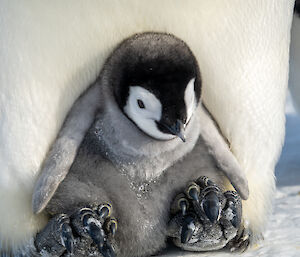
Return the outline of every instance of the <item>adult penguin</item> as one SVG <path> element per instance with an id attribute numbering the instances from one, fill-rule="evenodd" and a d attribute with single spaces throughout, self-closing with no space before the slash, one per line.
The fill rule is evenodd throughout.
<path id="1" fill-rule="evenodd" d="M 203 90 L 203 100 L 217 121 L 223 134 L 230 144 L 230 148 L 238 160 L 247 176 L 250 194 L 248 200 L 243 202 L 244 218 L 256 239 L 261 234 L 269 217 L 274 186 L 274 167 L 281 149 L 284 131 L 284 106 L 287 83 L 289 38 L 294 1 L 219 1 L 215 0 L 189 1 L 120 1 L 116 4 L 112 2 L 51 1 L 46 3 L 32 0 L 24 2 L 2 0 L 1 5 L 1 63 L 2 71 L 0 76 L 2 97 L 0 105 L 1 113 L 0 199 L 1 203 L 0 216 L 2 221 L 0 225 L 1 249 L 2 253 L 19 253 L 29 251 L 31 239 L 48 221 L 43 215 L 34 215 L 31 206 L 31 197 L 35 180 L 42 163 L 68 112 L 75 100 L 96 78 L 107 56 L 118 42 L 135 33 L 146 31 L 167 31 L 183 39 L 190 46 L 202 68 Z"/>

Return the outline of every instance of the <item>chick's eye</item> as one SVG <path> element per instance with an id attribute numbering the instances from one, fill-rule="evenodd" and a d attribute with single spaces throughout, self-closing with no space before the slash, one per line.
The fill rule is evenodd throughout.
<path id="1" fill-rule="evenodd" d="M 137 102 L 138 106 L 142 109 L 146 108 L 145 107 L 145 106 L 142 100 L 138 99 Z"/>

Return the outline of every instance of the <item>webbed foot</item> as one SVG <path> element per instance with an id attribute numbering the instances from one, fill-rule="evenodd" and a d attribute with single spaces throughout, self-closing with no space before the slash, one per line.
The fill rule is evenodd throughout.
<path id="1" fill-rule="evenodd" d="M 241 226 L 242 210 L 242 206 L 241 199 L 235 191 L 226 191 L 224 194 L 219 187 L 206 177 L 201 177 L 195 181 L 189 183 L 185 191 L 177 196 L 171 207 L 171 213 L 173 216 L 169 224 L 168 231 L 168 235 L 173 238 L 173 242 L 179 247 L 185 250 L 196 251 L 203 251 L 218 250 L 224 247 L 231 242 L 231 250 L 241 247 L 248 246 L 249 244 L 240 242 L 240 238 L 236 239 Z"/>
<path id="2" fill-rule="evenodd" d="M 40 253 L 45 252 L 53 256 L 86 256 L 90 254 L 94 256 L 112 257 L 116 256 L 115 251 L 111 243 L 116 232 L 117 228 L 117 222 L 115 218 L 111 217 L 112 209 L 111 204 L 103 204 L 94 208 L 90 207 L 84 207 L 73 213 L 70 217 L 65 214 L 61 214 L 55 215 L 41 232 L 37 234 L 35 241 L 36 248 Z"/>

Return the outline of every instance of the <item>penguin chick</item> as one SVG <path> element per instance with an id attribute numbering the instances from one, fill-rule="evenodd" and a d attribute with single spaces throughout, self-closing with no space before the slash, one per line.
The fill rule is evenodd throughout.
<path id="1" fill-rule="evenodd" d="M 46 206 L 46 211 L 54 216 L 43 231 L 37 236 L 36 243 L 38 250 L 45 250 L 60 256 L 66 251 L 75 252 L 75 256 L 84 256 L 95 250 L 93 244 L 103 256 L 113 256 L 115 251 L 118 256 L 146 256 L 156 252 L 164 247 L 167 236 L 177 237 L 178 231 L 184 231 L 181 217 L 176 216 L 177 231 L 169 232 L 168 224 L 172 199 L 180 192 L 184 191 L 189 181 L 195 181 L 201 176 L 207 176 L 217 184 L 209 195 L 216 194 L 223 196 L 212 198 L 219 207 L 217 216 L 209 210 L 201 213 L 189 208 L 190 213 L 195 212 L 200 220 L 205 217 L 215 223 L 214 216 L 219 220 L 225 206 L 216 201 L 226 203 L 226 194 L 222 195 L 227 181 L 226 176 L 244 199 L 248 196 L 247 181 L 236 160 L 233 156 L 214 122 L 200 102 L 201 86 L 200 73 L 196 59 L 186 44 L 172 35 L 161 33 L 145 33 L 135 35 L 121 43 L 108 59 L 95 84 L 75 104 L 50 152 L 35 188 L 33 199 L 33 210 L 40 213 Z M 211 246 L 204 245 L 205 250 L 221 249 L 229 240 L 222 240 L 236 236 L 238 228 L 234 229 L 230 225 L 219 244 Z M 240 200 L 236 200 L 232 208 L 241 217 Z M 191 249 L 185 246 L 192 237 L 192 234 L 181 241 L 183 249 Z M 213 229 L 223 234 L 221 226 Z M 201 250 L 202 245 L 192 250 Z M 206 197 L 202 198 L 205 207 Z M 205 185 L 199 192 L 210 185 Z"/>

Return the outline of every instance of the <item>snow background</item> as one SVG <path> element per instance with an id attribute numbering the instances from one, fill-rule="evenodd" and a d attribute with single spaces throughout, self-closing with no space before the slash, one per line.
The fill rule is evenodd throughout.
<path id="1" fill-rule="evenodd" d="M 239 256 L 248 257 L 300 257 L 300 116 L 296 114 L 290 95 L 288 95 L 286 107 L 286 133 L 285 142 L 280 159 L 276 167 L 276 172 L 277 186 L 274 204 L 273 214 L 270 218 L 267 229 L 264 234 L 264 240 L 254 247 L 243 254 L 234 254 L 221 252 L 197 253 L 191 253 L 172 248 L 167 251 L 162 253 L 159 257 L 178 257 L 182 256 L 187 257 L 210 257 L 214 256 L 219 257 Z"/>

